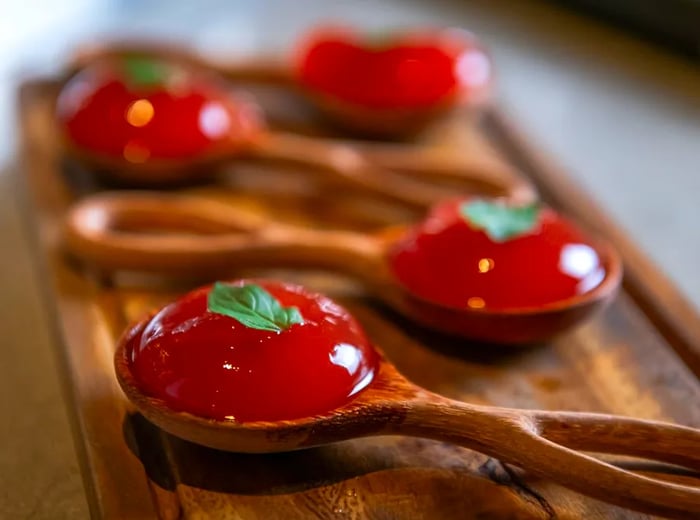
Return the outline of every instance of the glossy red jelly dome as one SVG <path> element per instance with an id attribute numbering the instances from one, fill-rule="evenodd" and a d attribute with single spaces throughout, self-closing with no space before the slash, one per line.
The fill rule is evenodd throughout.
<path id="1" fill-rule="evenodd" d="M 456 29 L 413 31 L 385 35 L 372 39 L 346 28 L 324 27 L 311 32 L 303 42 L 297 57 L 296 74 L 300 83 L 307 88 L 342 101 L 376 109 L 426 108 L 485 89 L 491 81 L 491 66 L 489 58 L 469 33 Z"/>
<path id="2" fill-rule="evenodd" d="M 357 321 L 344 309 L 323 295 L 308 292 L 299 286 L 269 281 L 237 281 L 198 289 L 165 307 L 153 317 L 126 347 L 132 373 L 140 388 L 145 394 L 165 400 L 171 408 L 208 418 L 241 422 L 293 419 L 327 412 L 345 404 L 370 383 L 377 369 L 378 357 Z M 274 331 L 274 321 L 282 326 Z"/>
<path id="3" fill-rule="evenodd" d="M 605 270 L 594 247 L 580 230 L 549 208 L 515 208 L 516 216 L 507 213 L 512 209 L 502 203 L 471 199 L 446 202 L 433 210 L 425 222 L 413 229 L 390 253 L 390 263 L 397 280 L 413 294 L 425 300 L 453 308 L 469 308 L 501 311 L 539 307 L 570 298 L 588 291 L 599 285 L 605 275 Z M 493 234 L 515 231 L 512 235 L 492 237 L 485 227 L 490 217 Z"/>
<path id="4" fill-rule="evenodd" d="M 211 76 L 167 62 L 143 57 L 123 57 L 90 65 L 68 80 L 58 97 L 56 113 L 67 138 L 73 146 L 90 153 L 140 163 L 160 159 L 191 159 L 221 147 L 238 146 L 246 142 L 259 127 L 258 113 L 255 106 L 235 98 Z"/>

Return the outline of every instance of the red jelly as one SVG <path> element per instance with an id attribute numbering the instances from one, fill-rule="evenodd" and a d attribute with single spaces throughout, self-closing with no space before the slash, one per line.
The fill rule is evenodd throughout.
<path id="1" fill-rule="evenodd" d="M 531 209 L 532 224 L 509 238 L 494 239 L 481 225 L 470 220 L 467 214 L 470 203 L 477 202 L 490 213 L 495 208 L 496 213 L 509 209 L 497 203 L 493 205 L 472 199 L 447 202 L 437 207 L 424 222 L 409 233 L 393 250 L 390 255 L 392 269 L 399 282 L 416 295 L 431 302 L 454 308 L 468 308 L 501 311 L 538 307 L 560 301 L 591 290 L 604 279 L 605 270 L 595 249 L 582 232 L 549 208 Z M 479 215 L 488 220 L 489 215 Z M 479 211 L 479 206 L 470 206 Z"/>
<path id="2" fill-rule="evenodd" d="M 63 88 L 57 102 L 57 117 L 64 127 L 66 136 L 74 146 L 91 153 L 138 163 L 161 159 L 188 159 L 195 158 L 221 147 L 232 148 L 244 143 L 259 128 L 258 114 L 252 105 L 237 100 L 212 78 L 167 62 L 137 57 L 125 57 L 91 65 L 70 79 Z"/>
<path id="3" fill-rule="evenodd" d="M 397 34 L 371 41 L 348 29 L 328 27 L 317 30 L 308 36 L 301 48 L 296 65 L 298 80 L 306 88 L 345 102 L 376 109 L 428 108 L 434 105 L 447 103 L 485 89 L 491 81 L 491 65 L 488 57 L 470 34 L 456 29 L 415 31 Z"/>
<path id="4" fill-rule="evenodd" d="M 241 321 L 212 310 L 211 296 L 212 286 L 198 289 L 162 309 L 127 346 L 127 354 L 135 380 L 145 394 L 163 399 L 172 408 L 208 418 L 241 422 L 293 419 L 324 413 L 343 405 L 371 382 L 377 368 L 378 357 L 357 321 L 345 310 L 324 296 L 307 292 L 299 286 L 267 281 L 256 282 L 240 281 L 229 284 L 216 284 L 217 290 L 248 288 L 262 289 L 283 308 L 289 308 L 299 319 L 283 330 L 265 330 L 251 326 L 245 313 L 241 315 Z M 245 295 L 242 301 L 254 301 L 263 311 L 270 306 Z"/>

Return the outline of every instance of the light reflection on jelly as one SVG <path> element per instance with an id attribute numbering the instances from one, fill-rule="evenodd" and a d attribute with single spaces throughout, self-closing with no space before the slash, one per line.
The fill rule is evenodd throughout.
<path id="1" fill-rule="evenodd" d="M 59 117 L 64 117 L 74 113 L 81 109 L 90 95 L 92 95 L 92 88 L 90 83 L 92 79 L 92 74 L 85 77 L 77 77 L 62 90 L 57 99 L 57 109 Z"/>
<path id="2" fill-rule="evenodd" d="M 467 304 L 469 308 L 478 309 L 485 308 L 486 304 L 484 299 L 480 297 L 470 297 L 467 302 Z"/>
<path id="3" fill-rule="evenodd" d="M 602 266 L 598 266 L 595 270 L 590 273 L 580 281 L 577 287 L 579 294 L 582 294 L 591 290 L 598 286 L 604 280 L 606 272 Z"/>
<path id="4" fill-rule="evenodd" d="M 493 259 L 491 258 L 481 258 L 478 263 L 478 269 L 480 273 L 486 273 L 491 270 L 495 267 L 495 263 Z"/>
<path id="5" fill-rule="evenodd" d="M 142 163 L 146 162 L 149 158 L 151 154 L 149 149 L 135 141 L 130 141 L 124 146 L 123 153 L 123 158 L 132 163 Z"/>
<path id="6" fill-rule="evenodd" d="M 151 102 L 146 99 L 138 99 L 130 104 L 126 113 L 126 119 L 129 124 L 135 127 L 142 127 L 149 123 L 153 119 L 155 111 Z"/>
<path id="7" fill-rule="evenodd" d="M 200 110 L 198 120 L 199 128 L 203 134 L 212 139 L 220 138 L 230 131 L 231 123 L 230 117 L 224 106 L 217 102 L 207 102 Z"/>
<path id="8" fill-rule="evenodd" d="M 371 371 L 367 372 L 365 376 L 357 383 L 349 393 L 348 396 L 349 397 L 353 396 L 368 386 L 373 380 L 375 375 L 375 371 Z"/>
<path id="9" fill-rule="evenodd" d="M 461 54 L 457 61 L 455 66 L 456 74 L 459 79 L 460 84 L 473 88 L 485 86 L 489 82 L 491 74 L 491 66 L 489 58 L 479 49 L 470 49 Z"/>
<path id="10" fill-rule="evenodd" d="M 588 276 L 599 267 L 599 257 L 593 248 L 584 244 L 566 244 L 561 251 L 559 265 L 560 270 L 572 277 L 582 279 Z"/>
<path id="11" fill-rule="evenodd" d="M 333 364 L 345 368 L 351 376 L 356 372 L 362 360 L 362 354 L 356 346 L 346 343 L 342 343 L 335 346 L 332 353 L 329 354 L 330 359 Z"/>

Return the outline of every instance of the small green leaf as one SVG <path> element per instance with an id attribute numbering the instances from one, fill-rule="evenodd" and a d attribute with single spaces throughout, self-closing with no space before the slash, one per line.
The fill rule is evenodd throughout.
<path id="1" fill-rule="evenodd" d="M 209 312 L 221 314 L 235 319 L 247 327 L 262 330 L 281 332 L 296 324 L 303 324 L 304 321 L 297 307 L 282 307 L 279 302 L 270 293 L 260 286 L 255 284 L 250 284 L 239 286 L 216 282 L 208 294 L 207 307 Z"/>
<path id="2" fill-rule="evenodd" d="M 512 207 L 502 203 L 489 202 L 484 200 L 475 200 L 463 203 L 460 208 L 461 214 L 473 228 L 483 230 L 494 242 L 502 242 L 514 237 L 525 234 L 532 230 L 537 223 L 540 209 L 536 204 L 517 207 Z"/>
<path id="3" fill-rule="evenodd" d="M 128 55 L 123 58 L 124 67 L 129 81 L 132 85 L 139 86 L 154 86 L 163 84 L 168 75 L 168 65 L 164 62 L 141 55 Z"/>

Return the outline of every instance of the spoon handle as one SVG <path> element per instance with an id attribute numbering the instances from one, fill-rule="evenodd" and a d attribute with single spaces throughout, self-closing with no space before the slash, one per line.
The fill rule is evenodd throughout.
<path id="1" fill-rule="evenodd" d="M 98 267 L 109 270 L 135 270 L 149 272 L 186 274 L 230 272 L 234 269 L 264 267 L 311 267 L 335 270 L 367 279 L 382 270 L 383 243 L 372 236 L 342 231 L 321 231 L 282 224 L 222 203 L 191 197 L 145 192 L 120 192 L 89 196 L 72 207 L 65 220 L 65 241 L 72 253 Z"/>
<path id="2" fill-rule="evenodd" d="M 293 72 L 287 63 L 285 63 L 282 59 L 271 56 L 256 56 L 252 57 L 239 57 L 235 61 L 230 59 L 223 61 L 209 59 L 205 65 L 213 69 L 222 76 L 230 80 L 237 82 L 280 86 L 287 87 L 294 87 L 296 83 Z"/>
<path id="3" fill-rule="evenodd" d="M 536 189 L 527 179 L 505 163 L 482 152 L 471 154 L 467 151 L 458 154 L 438 148 L 407 146 L 399 144 L 371 144 L 359 144 L 361 153 L 369 162 L 420 180 L 464 190 L 473 193 L 483 193 L 490 196 L 500 196 L 524 204 L 536 201 L 538 197 Z M 474 148 L 480 151 L 483 145 Z"/>
<path id="4" fill-rule="evenodd" d="M 678 465 L 700 471 L 700 430 L 672 424 L 603 414 L 564 412 L 533 411 L 476 406 L 438 398 L 426 398 L 407 410 L 406 420 L 398 427 L 399 433 L 425 437 L 455 443 L 478 451 L 519 467 L 539 477 L 549 479 L 583 494 L 621 506 L 654 514 L 686 519 L 700 514 L 700 488 L 667 482 L 637 474 L 599 460 L 575 450 L 639 457 Z"/>
<path id="5" fill-rule="evenodd" d="M 392 202 L 423 212 L 438 202 L 455 195 L 454 191 L 432 185 L 412 178 L 368 160 L 354 145 L 338 140 L 310 137 L 276 131 L 271 132 L 254 142 L 248 153 L 255 158 L 267 161 L 290 164 L 308 167 L 308 173 L 318 173 L 322 181 L 333 182 L 342 188 L 358 189 Z M 489 191 L 498 191 L 501 195 L 510 193 L 506 187 L 492 184 Z M 479 187 L 484 191 L 483 184 Z M 431 165 L 425 164 L 426 169 Z"/>

